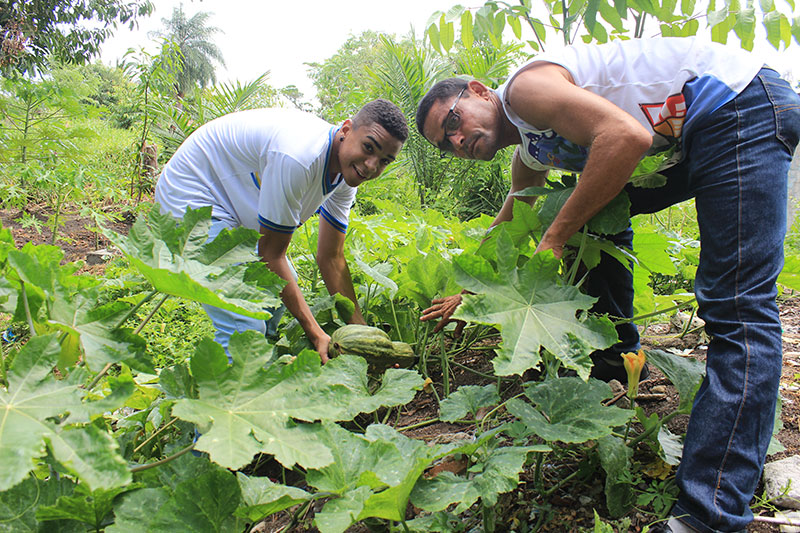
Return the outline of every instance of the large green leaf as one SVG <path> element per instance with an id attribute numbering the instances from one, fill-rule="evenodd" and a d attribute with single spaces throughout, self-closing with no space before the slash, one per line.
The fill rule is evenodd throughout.
<path id="1" fill-rule="evenodd" d="M 285 284 L 278 276 L 269 271 L 263 263 L 255 261 L 254 251 L 258 236 L 257 232 L 244 228 L 223 231 L 213 241 L 207 242 L 211 213 L 211 207 L 196 210 L 188 209 L 182 222 L 177 224 L 171 216 L 160 213 L 156 204 L 148 215 L 137 220 L 126 237 L 104 229 L 106 237 L 120 248 L 131 262 L 158 291 L 222 308 L 256 318 L 270 318 L 264 308 L 280 306 L 279 293 Z"/>
<path id="2" fill-rule="evenodd" d="M 507 404 L 508 411 L 521 420 L 528 428 L 530 432 L 549 442 L 559 441 L 569 443 L 579 443 L 609 435 L 615 427 L 623 426 L 632 415 L 632 411 L 610 406 L 603 406 L 602 401 L 611 397 L 611 389 L 607 384 L 593 379 L 586 382 L 574 377 L 565 377 L 532 384 L 524 392 L 533 404 L 517 399 L 512 399 Z"/>
<path id="3" fill-rule="evenodd" d="M 72 495 L 76 483 L 64 478 L 52 478 L 44 481 L 31 476 L 7 491 L 0 491 L 0 533 L 49 533 L 53 532 L 68 533 L 85 533 L 86 529 L 85 525 L 77 521 L 71 520 L 65 520 L 42 522 L 36 519 L 36 513 L 39 507 L 53 505 L 59 497 Z"/>
<path id="4" fill-rule="evenodd" d="M 369 426 L 364 436 L 353 434 L 334 424 L 327 423 L 320 437 L 334 456 L 334 460 L 329 466 L 308 472 L 306 481 L 319 490 L 340 495 L 337 499 L 330 501 L 316 517 L 315 522 L 323 533 L 342 532 L 355 521 L 371 517 L 397 521 L 403 520 L 409 497 L 413 488 L 426 468 L 438 459 L 452 453 L 471 453 L 482 443 L 474 442 L 427 446 L 424 442 L 406 437 L 387 426 L 377 424 Z"/>
<path id="5" fill-rule="evenodd" d="M 682 357 L 660 350 L 645 350 L 647 361 L 662 371 L 678 390 L 680 399 L 679 410 L 687 415 L 691 410 L 695 394 L 699 387 L 705 373 L 705 368 L 704 364 L 694 359 Z"/>
<path id="6" fill-rule="evenodd" d="M 564 365 L 575 370 L 584 378 L 588 378 L 591 365 L 589 354 L 595 349 L 608 347 L 618 339 L 612 323 L 605 317 L 600 318 L 578 312 L 590 309 L 595 299 L 579 292 L 576 287 L 562 285 L 558 279 L 559 263 L 550 252 L 538 253 L 520 268 L 515 266 L 518 252 L 507 235 L 501 229 L 497 247 L 499 271 L 495 272 L 487 261 L 479 257 L 462 255 L 455 259 L 455 271 L 459 285 L 475 293 L 463 297 L 463 303 L 452 317 L 473 322 L 497 326 L 500 330 L 503 342 L 493 363 L 496 373 L 500 375 L 522 374 L 526 370 L 537 366 L 540 361 L 539 349 L 544 348 L 561 360 Z"/>
<path id="7" fill-rule="evenodd" d="M 310 499 L 312 494 L 298 488 L 274 483 L 267 478 L 259 477 L 249 477 L 240 472 L 236 473 L 242 495 L 242 502 L 235 515 L 247 519 L 252 523 L 258 522 L 270 515 L 301 503 Z"/>
<path id="8" fill-rule="evenodd" d="M 778 277 L 778 283 L 795 290 L 800 290 L 800 256 L 790 253 L 786 255 L 783 268 Z"/>
<path id="9" fill-rule="evenodd" d="M 394 369 L 386 374 L 383 386 L 372 396 L 367 388 L 366 363 L 361 357 L 341 356 L 322 367 L 317 353 L 303 350 L 291 364 L 273 363 L 265 368 L 271 349 L 262 335 L 251 331 L 232 335 L 229 347 L 234 363 L 229 366 L 222 348 L 211 340 L 201 341 L 190 364 L 198 387 L 198 399 L 185 398 L 177 401 L 173 411 L 175 416 L 197 424 L 202 434 L 197 443 L 197 449 L 208 452 L 215 462 L 232 469 L 244 466 L 259 452 L 272 454 L 288 468 L 297 463 L 308 468 L 325 466 L 333 460 L 330 451 L 318 438 L 321 426 L 312 422 L 319 420 L 347 420 L 362 410 L 371 411 L 379 405 L 393 405 L 409 401 L 415 388 L 421 387 L 422 379 L 416 373 Z"/>
<path id="10" fill-rule="evenodd" d="M 143 338 L 132 333 L 129 329 L 116 327 L 131 307 L 119 301 L 96 307 L 99 293 L 94 287 L 70 296 L 61 290 L 57 305 L 52 306 L 49 323 L 57 328 L 78 338 L 87 367 L 96 372 L 108 364 L 122 361 L 134 368 L 145 371 L 153 371 L 151 362 L 143 357 L 147 345 Z M 75 354 L 75 360 L 67 362 L 74 365 L 79 354 Z"/>
<path id="11" fill-rule="evenodd" d="M 106 528 L 107 533 L 169 533 L 181 531 L 204 533 L 238 533 L 244 530 L 246 520 L 232 515 L 241 502 L 241 492 L 234 474 L 222 468 L 212 465 L 200 458 L 193 459 L 201 465 L 196 476 L 180 478 L 179 482 L 172 487 L 143 488 L 124 495 L 115 510 L 116 523 Z"/>
<path id="12" fill-rule="evenodd" d="M 634 234 L 633 246 L 638 264 L 649 271 L 669 275 L 677 274 L 677 270 L 669 255 L 666 250 L 669 246 L 669 241 L 667 237 L 661 234 L 651 232 L 637 231 Z"/>
<path id="13" fill-rule="evenodd" d="M 630 217 L 630 201 L 626 192 L 621 192 L 598 213 L 587 222 L 587 227 L 590 232 L 602 235 L 612 235 L 620 232 L 628 228 Z M 546 198 L 539 212 L 539 218 L 546 227 L 550 225 L 575 189 L 575 185 L 564 177 L 565 184 L 558 183 L 552 184 L 553 190 Z"/>
<path id="14" fill-rule="evenodd" d="M 498 237 L 504 230 L 510 237 L 515 247 L 523 254 L 527 254 L 530 247 L 531 236 L 541 233 L 542 225 L 535 209 L 522 200 L 515 199 L 513 206 L 513 216 L 512 220 L 504 222 L 491 229 L 478 251 L 478 254 L 488 260 L 493 261 L 497 256 Z M 520 192 L 514 195 L 522 195 L 525 191 Z M 550 191 L 550 189 L 539 188 L 545 191 Z"/>
<path id="15" fill-rule="evenodd" d="M 77 484 L 73 494 L 59 497 L 53 505 L 40 506 L 36 513 L 36 519 L 43 521 L 76 520 L 88 525 L 98 532 L 105 524 L 112 511 L 114 499 L 121 494 L 140 487 L 137 484 L 114 488 L 109 490 L 103 489 L 92 491 L 86 485 Z"/>
<path id="16" fill-rule="evenodd" d="M 457 503 L 454 512 L 460 513 L 465 511 L 480 498 L 485 506 L 491 507 L 496 504 L 498 495 L 514 490 L 519 483 L 519 476 L 528 454 L 534 452 L 549 451 L 549 448 L 540 446 L 532 447 L 518 447 L 511 446 L 492 449 L 479 465 L 479 469 L 471 469 L 470 477 L 461 477 L 449 472 L 444 472 L 432 479 L 419 481 L 411 496 L 414 505 L 428 511 L 433 512 L 445 510 L 452 504 Z"/>
<path id="17" fill-rule="evenodd" d="M 497 391 L 497 386 L 493 384 L 482 386 L 478 386 L 468 385 L 462 386 L 448 397 L 441 401 L 440 408 L 439 418 L 444 421 L 451 422 L 464 418 L 469 414 L 475 415 L 480 408 L 495 405 L 500 402 L 500 397 Z"/>
<path id="18" fill-rule="evenodd" d="M 598 440 L 598 452 L 603 469 L 606 473 L 605 486 L 606 501 L 610 516 L 614 518 L 620 517 L 628 511 L 633 503 L 633 493 L 629 478 L 630 462 L 633 452 L 622 439 L 610 435 L 606 435 Z"/>
<path id="19" fill-rule="evenodd" d="M 0 389 L 0 462 L 0 490 L 6 490 L 22 480 L 34 466 L 33 460 L 45 454 L 45 439 L 53 436 L 57 428 L 48 419 L 80 407 L 81 397 L 76 384 L 69 384 L 55 379 L 52 370 L 57 360 L 60 349 L 55 335 L 32 337 L 15 358 L 8 373 L 8 387 L 5 391 Z"/>

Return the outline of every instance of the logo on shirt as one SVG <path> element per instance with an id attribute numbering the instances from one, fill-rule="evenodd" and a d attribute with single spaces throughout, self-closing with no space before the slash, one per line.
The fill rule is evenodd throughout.
<path id="1" fill-rule="evenodd" d="M 643 104 L 639 105 L 654 131 L 659 134 L 665 137 L 680 138 L 684 121 L 686 117 L 686 103 L 683 94 L 679 94 L 668 97 L 664 103 Z"/>

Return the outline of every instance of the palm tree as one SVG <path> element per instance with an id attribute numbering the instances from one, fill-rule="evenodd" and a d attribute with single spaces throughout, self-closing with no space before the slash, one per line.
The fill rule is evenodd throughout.
<path id="1" fill-rule="evenodd" d="M 175 73 L 177 94 L 180 99 L 190 90 L 197 86 L 204 87 L 208 84 L 216 82 L 214 60 L 223 66 L 225 65 L 220 48 L 212 40 L 213 35 L 222 31 L 219 27 L 208 26 L 208 20 L 212 13 L 200 11 L 187 20 L 182 4 L 173 10 L 171 19 L 162 18 L 162 22 L 165 26 L 164 30 L 154 32 L 155 35 L 171 41 L 179 47 L 182 55 L 181 67 L 180 71 Z"/>

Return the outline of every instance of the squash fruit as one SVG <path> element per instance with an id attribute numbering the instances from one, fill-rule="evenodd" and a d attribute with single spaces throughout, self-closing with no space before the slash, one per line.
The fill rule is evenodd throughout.
<path id="1" fill-rule="evenodd" d="M 329 355 L 335 357 L 342 354 L 358 355 L 366 359 L 372 370 L 391 368 L 409 368 L 416 363 L 417 358 L 409 344 L 397 341 L 392 341 L 387 333 L 378 328 L 364 325 L 350 324 L 341 327 L 334 331 L 330 338 Z"/>

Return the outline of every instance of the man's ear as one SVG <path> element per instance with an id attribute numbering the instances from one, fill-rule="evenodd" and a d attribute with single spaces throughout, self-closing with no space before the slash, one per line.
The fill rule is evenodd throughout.
<path id="1" fill-rule="evenodd" d="M 484 84 L 477 80 L 472 80 L 468 82 L 468 86 L 469 90 L 481 98 L 488 99 L 489 95 L 492 91 Z"/>
<path id="2" fill-rule="evenodd" d="M 348 118 L 342 124 L 340 128 L 339 133 L 340 135 L 347 136 L 353 129 L 353 125 L 352 120 Z"/>

